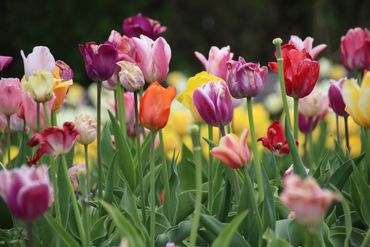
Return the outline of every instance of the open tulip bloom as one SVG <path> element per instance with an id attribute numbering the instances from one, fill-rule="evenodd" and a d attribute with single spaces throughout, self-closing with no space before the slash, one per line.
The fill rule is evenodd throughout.
<path id="1" fill-rule="evenodd" d="M 353 71 L 346 76 L 331 72 L 335 80 L 319 74 L 320 66 L 316 60 L 327 45 L 314 43 L 312 37 L 301 38 L 294 35 L 284 44 L 280 38 L 274 39 L 276 62 L 269 64 L 271 70 L 279 72 L 280 95 L 269 100 L 264 94 L 269 78 L 268 67 L 238 56 L 233 60 L 232 46 L 210 46 L 208 57 L 195 52 L 203 70 L 188 78 L 181 72 L 170 72 L 171 47 L 161 35 L 167 30 L 160 22 L 138 14 L 123 20 L 123 34 L 108 28 L 106 40 L 99 44 L 91 42 L 79 46 L 87 76 L 94 84 L 85 95 L 83 87 L 73 82 L 74 74 L 81 77 L 81 73 L 51 54 L 52 47 L 35 46 L 30 53 L 22 51 L 18 58 L 24 65 L 24 73 L 0 80 L 0 246 L 83 246 L 159 247 L 190 246 L 234 247 L 295 246 L 370 246 L 369 222 L 370 100 L 369 33 L 365 28 L 352 28 L 329 51 L 341 50 L 343 66 Z M 0 74 L 15 71 L 4 71 L 13 58 L 0 56 Z M 335 116 L 343 116 L 345 131 L 334 131 L 342 128 Z M 340 136 L 346 132 L 346 151 Z M 293 97 L 293 109 L 288 103 L 288 96 Z M 358 72 L 356 80 L 351 77 L 353 72 Z"/>

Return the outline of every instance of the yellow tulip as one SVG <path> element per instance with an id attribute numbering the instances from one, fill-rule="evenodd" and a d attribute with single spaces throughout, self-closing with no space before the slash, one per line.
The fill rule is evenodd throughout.
<path id="1" fill-rule="evenodd" d="M 346 110 L 351 116 L 356 123 L 366 128 L 370 128 L 370 72 L 367 72 L 365 75 L 361 85 L 361 88 L 356 82 L 356 80 L 352 79 L 346 81 L 343 87 L 343 98 L 346 105 Z"/>
<path id="2" fill-rule="evenodd" d="M 171 160 L 173 156 L 173 152 L 175 151 L 175 156 L 180 153 L 179 160 L 181 159 L 181 150 L 182 144 L 179 136 L 176 132 L 169 128 L 164 128 L 163 131 L 163 138 L 164 150 L 166 154 L 167 158 Z"/>
<path id="3" fill-rule="evenodd" d="M 194 118 L 197 122 L 203 122 L 203 121 L 193 103 L 193 94 L 196 89 L 202 86 L 202 85 L 211 81 L 222 81 L 224 80 L 220 78 L 208 73 L 204 71 L 203 71 L 188 79 L 185 91 L 184 91 L 178 96 L 177 100 L 185 106 L 190 110 Z"/>
<path id="4" fill-rule="evenodd" d="M 30 93 L 32 98 L 37 102 L 46 102 L 50 100 L 52 98 L 53 94 L 54 77 L 53 76 L 50 72 L 45 70 L 42 70 L 32 74 L 26 81 L 25 77 L 22 81 L 22 86 L 24 91 Z"/>
<path id="5" fill-rule="evenodd" d="M 14 146 L 11 146 L 10 151 L 10 159 L 12 160 L 17 157 L 19 151 L 18 147 Z M 3 164 L 8 165 L 9 161 L 8 163 L 8 156 L 5 154 L 3 154 Z"/>
<path id="6" fill-rule="evenodd" d="M 171 112 L 166 126 L 165 129 L 171 129 L 175 131 L 179 136 L 183 136 L 187 134 L 188 134 L 188 129 L 191 125 L 193 123 L 193 119 L 190 113 L 187 109 L 171 109 Z"/>

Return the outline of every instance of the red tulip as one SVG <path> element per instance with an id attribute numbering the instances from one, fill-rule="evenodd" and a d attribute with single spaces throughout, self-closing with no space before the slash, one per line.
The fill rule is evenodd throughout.
<path id="1" fill-rule="evenodd" d="M 320 66 L 318 62 L 313 60 L 312 59 L 309 53 L 307 53 L 305 49 L 301 50 L 296 50 L 293 45 L 287 44 L 282 47 L 282 56 L 284 60 L 283 69 L 284 67 L 284 75 L 286 91 L 287 95 L 296 98 L 302 98 L 310 94 L 316 84 L 319 76 Z M 269 66 L 273 71 L 278 72 L 278 66 L 277 62 L 270 62 Z"/>

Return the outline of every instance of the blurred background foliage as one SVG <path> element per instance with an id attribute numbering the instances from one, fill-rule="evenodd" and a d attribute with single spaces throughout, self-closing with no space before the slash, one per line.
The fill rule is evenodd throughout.
<path id="1" fill-rule="evenodd" d="M 282 37 L 284 41 L 288 40 L 290 35 L 295 34 L 304 37 L 309 35 L 315 37 L 315 44 L 325 43 L 329 46 L 323 54 L 336 62 L 340 62 L 340 53 L 339 49 L 340 37 L 345 34 L 348 29 L 357 26 L 370 27 L 369 0 L 302 0 L 298 1 L 288 0 L 260 0 L 256 1 L 246 0 L 217 0 L 209 1 L 197 0 L 193 1 L 187 0 L 63 0 L 56 1 L 38 0 L 0 0 L 1 17 L 0 22 L 0 54 L 15 56 L 15 61 L 1 76 L 6 77 L 23 75 L 23 65 L 19 51 L 23 49 L 27 55 L 35 45 L 44 45 L 48 46 L 56 59 L 61 59 L 67 62 L 75 71 L 75 81 L 86 85 L 90 83 L 85 73 L 83 60 L 78 49 L 78 44 L 93 40 L 99 43 L 104 42 L 108 37 L 112 28 L 122 33 L 122 22 L 124 18 L 140 12 L 159 21 L 169 29 L 164 35 L 172 49 L 171 70 L 180 70 L 188 74 L 193 74 L 203 68 L 193 55 L 194 50 L 207 54 L 210 46 L 215 45 L 220 47 L 230 45 L 235 57 L 240 55 L 251 61 L 259 61 L 264 64 L 273 59 L 273 52 L 274 48 L 271 43 L 272 39 L 278 36 Z"/>

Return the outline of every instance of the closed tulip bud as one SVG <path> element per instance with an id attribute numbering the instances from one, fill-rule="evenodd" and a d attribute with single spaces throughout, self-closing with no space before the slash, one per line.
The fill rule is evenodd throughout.
<path id="1" fill-rule="evenodd" d="M 3 70 L 13 61 L 13 57 L 7 56 L 0 56 L 0 73 Z"/>
<path id="2" fill-rule="evenodd" d="M 348 78 L 341 78 L 339 81 L 331 80 L 330 81 L 331 84 L 329 88 L 328 94 L 330 105 L 334 112 L 340 116 L 348 116 L 348 114 L 345 110 L 346 105 L 345 105 L 342 94 L 342 91 L 344 83 L 347 79 Z"/>
<path id="3" fill-rule="evenodd" d="M 78 142 L 83 145 L 88 145 L 92 143 L 96 138 L 97 134 L 96 123 L 91 117 L 87 115 L 80 114 L 75 117 L 74 122 L 75 127 L 78 132 L 77 141 Z"/>
<path id="4" fill-rule="evenodd" d="M 229 91 L 226 85 L 222 80 L 217 82 L 210 82 L 195 90 L 193 94 L 193 100 L 194 104 L 202 119 L 208 124 L 216 127 L 220 127 L 225 126 L 231 122 L 233 117 L 233 108 L 231 96 Z"/>
<path id="5" fill-rule="evenodd" d="M 17 112 L 21 103 L 22 95 L 22 90 L 20 81 L 16 78 L 1 78 L 0 83 L 0 113 L 2 113 L 8 116 L 9 116 Z"/>
<path id="6" fill-rule="evenodd" d="M 250 154 L 249 149 L 247 145 L 248 129 L 244 129 L 239 139 L 236 135 L 232 134 L 228 134 L 224 136 L 220 139 L 219 146 L 212 148 L 211 155 L 218 159 L 228 166 L 233 169 L 242 168 L 247 164 L 250 159 Z"/>
<path id="7" fill-rule="evenodd" d="M 40 103 L 49 101 L 53 96 L 53 90 L 54 80 L 53 76 L 49 71 L 43 70 L 44 71 L 39 71 L 34 73 L 26 80 L 22 82 L 22 87 L 25 92 L 29 92 L 33 100 Z"/>
<path id="8" fill-rule="evenodd" d="M 316 224 L 321 222 L 324 218 L 327 211 L 331 203 L 335 201 L 339 201 L 340 197 L 338 194 L 326 189 L 321 189 L 314 178 L 310 178 L 302 179 L 296 175 L 291 175 L 284 178 L 284 190 L 280 196 L 281 201 L 287 205 L 294 213 L 295 218 L 301 223 L 305 225 L 312 226 Z"/>
<path id="9" fill-rule="evenodd" d="M 345 35 L 341 37 L 341 46 L 340 44 L 343 65 L 348 69 L 353 70 L 359 69 L 360 70 L 369 69 L 370 63 L 370 32 L 366 29 L 359 28 L 349 29 Z"/>
<path id="10" fill-rule="evenodd" d="M 128 91 L 133 92 L 137 91 L 144 86 L 145 83 L 143 74 L 139 67 L 132 63 L 124 61 L 117 62 L 118 66 L 119 64 L 120 70 L 118 73 L 119 79 L 123 87 Z"/>
<path id="11" fill-rule="evenodd" d="M 238 61 L 231 61 L 227 62 L 229 73 L 228 72 L 227 83 L 228 87 L 232 96 L 238 99 L 248 97 L 254 97 L 258 95 L 264 88 L 266 84 L 267 80 L 267 74 L 268 70 L 266 66 L 260 67 L 259 63 L 247 63 L 244 58 L 240 57 Z"/>
<path id="12" fill-rule="evenodd" d="M 299 100 L 299 111 L 304 115 L 307 117 L 312 117 L 317 115 L 320 113 L 322 106 L 322 97 L 321 93 L 315 91 L 313 92 L 307 96 Z"/>
<path id="13" fill-rule="evenodd" d="M 31 222 L 42 216 L 47 211 L 53 200 L 53 190 L 48 177 L 48 169 L 46 165 L 42 165 L 37 167 L 30 167 L 23 165 L 22 167 L 11 170 L 4 170 L 0 171 L 0 193 L 14 217 L 25 222 Z"/>
<path id="14" fill-rule="evenodd" d="M 152 131 L 155 131 L 163 128 L 167 123 L 169 117 L 171 104 L 176 94 L 176 91 L 174 87 L 170 86 L 167 88 L 162 87 L 158 82 L 152 82 L 149 86 L 140 101 L 139 119 L 141 124 L 146 128 Z"/>

